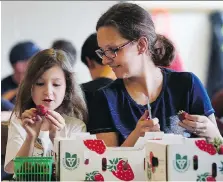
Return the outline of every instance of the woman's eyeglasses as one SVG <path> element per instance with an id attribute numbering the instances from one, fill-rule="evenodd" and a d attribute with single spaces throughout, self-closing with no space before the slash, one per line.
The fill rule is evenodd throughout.
<path id="1" fill-rule="evenodd" d="M 99 49 L 95 51 L 98 56 L 99 56 L 102 60 L 104 55 L 105 56 L 110 59 L 112 59 L 116 57 L 117 56 L 117 52 L 121 49 L 133 42 L 135 40 L 131 41 L 130 41 L 118 47 L 113 49 L 109 49 L 104 51 L 100 49 Z"/>

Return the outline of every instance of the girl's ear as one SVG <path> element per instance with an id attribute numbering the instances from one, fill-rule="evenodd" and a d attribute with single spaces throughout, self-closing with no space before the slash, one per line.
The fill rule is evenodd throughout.
<path id="1" fill-rule="evenodd" d="M 138 41 L 138 45 L 137 46 L 139 55 L 140 54 L 144 54 L 142 53 L 148 52 L 148 41 L 146 37 L 141 37 Z"/>

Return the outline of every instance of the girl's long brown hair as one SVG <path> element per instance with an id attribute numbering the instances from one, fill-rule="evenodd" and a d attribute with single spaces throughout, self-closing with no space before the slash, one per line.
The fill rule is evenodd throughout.
<path id="1" fill-rule="evenodd" d="M 84 100 L 83 93 L 80 87 L 76 81 L 74 73 L 72 72 L 72 68 L 70 64 L 69 55 L 64 51 L 62 50 L 48 49 L 45 50 L 41 51 L 34 56 L 30 59 L 26 73 L 23 80 L 20 84 L 18 90 L 15 107 L 12 113 L 12 116 L 14 112 L 17 117 L 21 118 L 22 113 L 26 110 L 31 108 L 36 107 L 32 99 L 31 95 L 31 91 L 33 84 L 35 84 L 38 78 L 46 71 L 54 66 L 58 66 L 64 71 L 66 82 L 66 90 L 64 99 L 61 105 L 57 108 L 55 110 L 61 114 L 65 114 L 69 116 L 78 118 L 86 123 L 87 121 L 87 108 L 86 104 Z"/>

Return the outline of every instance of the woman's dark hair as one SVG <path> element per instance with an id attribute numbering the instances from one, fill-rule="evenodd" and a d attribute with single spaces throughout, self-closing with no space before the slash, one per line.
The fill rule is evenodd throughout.
<path id="1" fill-rule="evenodd" d="M 69 116 L 78 118 L 86 123 L 87 119 L 87 109 L 86 104 L 84 100 L 83 94 L 79 85 L 76 81 L 70 63 L 70 58 L 65 51 L 61 50 L 49 49 L 41 51 L 31 58 L 29 62 L 27 70 L 23 79 L 19 86 L 17 95 L 16 96 L 16 102 L 14 110 L 12 116 L 15 111 L 16 116 L 20 118 L 24 111 L 33 107 L 36 107 L 33 101 L 31 94 L 32 87 L 43 73 L 54 66 L 59 66 L 63 71 L 65 75 L 66 83 L 66 89 L 64 99 L 61 105 L 57 108 L 55 110 L 61 114 L 65 114 Z"/>
<path id="2" fill-rule="evenodd" d="M 114 26 L 119 32 L 123 38 L 130 40 L 137 40 L 141 37 L 147 37 L 149 44 L 149 50 L 152 55 L 152 59 L 155 65 L 160 66 L 169 66 L 173 59 L 175 54 L 175 49 L 173 45 L 170 40 L 163 36 L 158 34 L 156 34 L 154 24 L 150 15 L 146 10 L 139 6 L 135 4 L 129 3 L 119 3 L 114 5 L 106 12 L 101 16 L 97 23 L 96 30 L 98 31 L 99 28 L 105 26 Z"/>

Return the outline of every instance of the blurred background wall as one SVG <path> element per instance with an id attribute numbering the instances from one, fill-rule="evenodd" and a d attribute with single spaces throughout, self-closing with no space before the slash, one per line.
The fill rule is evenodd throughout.
<path id="1" fill-rule="evenodd" d="M 55 39 L 64 38 L 72 41 L 78 52 L 78 62 L 75 67 L 75 71 L 77 72 L 79 82 L 82 83 L 91 80 L 90 75 L 87 69 L 80 61 L 80 52 L 83 42 L 90 33 L 94 32 L 96 23 L 101 14 L 118 1 L 74 1 L 55 1 L 49 2 L 39 1 L 22 1 L 24 2 L 3 1 L 1 6 L 2 12 L 2 32 L 1 69 L 1 79 L 12 73 L 12 70 L 8 60 L 8 56 L 10 49 L 17 41 L 26 40 L 32 40 L 38 44 L 41 48 L 48 48 Z M 165 1 L 167 2 L 153 1 L 134 1 L 150 11 L 154 8 L 165 8 L 169 9 L 170 25 L 170 36 L 177 48 L 184 63 L 186 70 L 195 73 L 201 80 L 206 85 L 207 68 L 209 59 L 210 45 L 210 26 L 209 15 L 211 11 L 217 8 L 223 9 L 223 4 L 221 1 L 211 2 L 210 1 L 196 2 L 191 1 L 179 2 Z M 165 31 L 165 22 L 162 17 L 157 19 L 157 31 L 159 32 Z"/>

